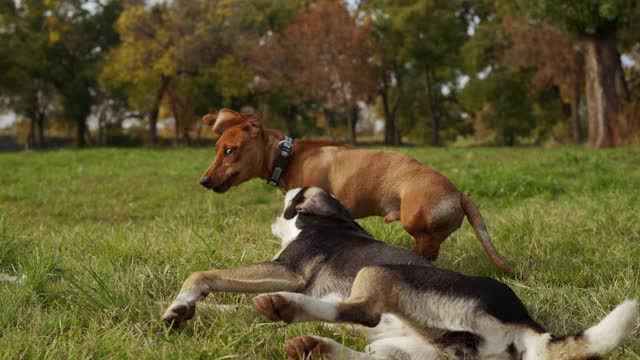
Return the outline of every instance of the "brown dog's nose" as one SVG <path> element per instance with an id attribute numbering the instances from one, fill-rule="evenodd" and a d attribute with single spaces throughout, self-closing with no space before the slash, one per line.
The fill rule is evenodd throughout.
<path id="1" fill-rule="evenodd" d="M 200 178 L 199 183 L 206 188 L 209 188 L 209 180 L 210 180 L 209 176 L 205 175 L 204 175 Z"/>

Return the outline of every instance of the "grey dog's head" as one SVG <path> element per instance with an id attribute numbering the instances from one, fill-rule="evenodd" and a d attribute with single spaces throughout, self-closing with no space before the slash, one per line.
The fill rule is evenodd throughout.
<path id="1" fill-rule="evenodd" d="M 298 214 L 302 214 L 314 216 L 331 217 L 350 218 L 348 211 L 344 207 L 336 198 L 324 190 L 318 187 L 305 187 L 289 190 L 286 195 L 284 204 L 283 216 L 288 219 L 292 218 Z"/>
<path id="2" fill-rule="evenodd" d="M 300 232 L 303 225 L 302 219 L 308 221 L 319 220 L 322 218 L 340 219 L 351 221 L 349 213 L 337 199 L 324 190 L 318 187 L 304 187 L 290 190 L 285 195 L 283 212 L 278 217 L 272 226 L 272 231 L 274 235 L 286 241 L 290 240 Z"/>

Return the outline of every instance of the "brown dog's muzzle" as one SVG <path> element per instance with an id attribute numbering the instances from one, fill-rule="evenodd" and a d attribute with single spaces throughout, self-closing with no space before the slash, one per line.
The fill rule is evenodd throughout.
<path id="1" fill-rule="evenodd" d="M 211 189 L 210 178 L 208 175 L 204 175 L 200 178 L 199 182 L 201 185 L 208 189 Z"/>
<path id="2" fill-rule="evenodd" d="M 217 193 L 223 193 L 230 189 L 238 176 L 238 172 L 235 172 L 222 181 L 218 180 L 217 176 L 210 176 L 206 173 L 200 178 L 199 183 L 204 187 L 208 189 L 212 190 Z"/>

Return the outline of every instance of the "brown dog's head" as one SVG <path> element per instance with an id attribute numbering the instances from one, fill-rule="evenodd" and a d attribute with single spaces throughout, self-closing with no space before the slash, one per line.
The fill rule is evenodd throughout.
<path id="1" fill-rule="evenodd" d="M 235 111 L 227 109 L 222 109 L 216 114 L 208 114 L 203 117 L 203 122 L 212 128 L 213 133 L 221 135 L 216 144 L 216 158 L 200 179 L 201 185 L 218 193 L 224 193 L 232 187 L 256 177 L 261 176 L 264 169 L 264 153 L 265 141 L 263 129 L 255 116 L 251 115 L 243 115 Z"/>

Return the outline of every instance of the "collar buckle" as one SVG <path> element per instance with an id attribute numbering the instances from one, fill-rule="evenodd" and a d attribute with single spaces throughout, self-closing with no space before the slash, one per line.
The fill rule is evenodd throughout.
<path id="1" fill-rule="evenodd" d="M 290 156 L 293 150 L 293 137 L 285 136 L 283 140 L 278 143 L 277 156 L 274 162 L 272 174 L 267 181 L 267 183 L 273 186 L 278 186 L 280 178 L 288 166 Z"/>

